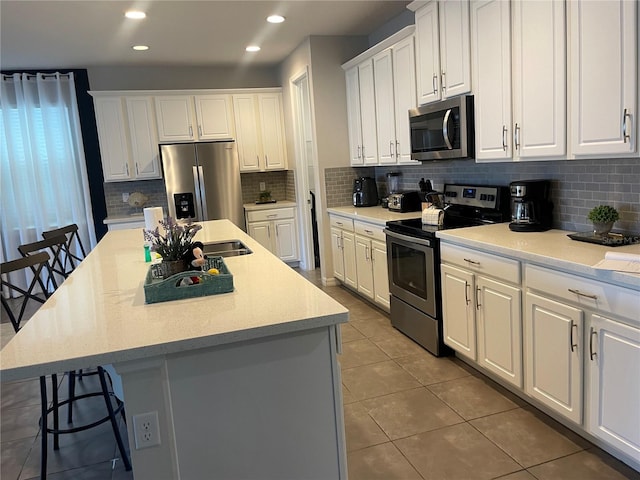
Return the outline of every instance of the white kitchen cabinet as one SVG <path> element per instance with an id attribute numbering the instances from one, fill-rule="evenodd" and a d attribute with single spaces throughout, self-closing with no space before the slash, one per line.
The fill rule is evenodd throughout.
<path id="1" fill-rule="evenodd" d="M 347 112 L 348 130 L 350 153 L 350 164 L 353 166 L 360 166 L 364 164 L 364 159 L 362 156 L 362 129 L 361 118 L 359 81 L 358 66 L 349 69 L 345 72 L 346 84 Z"/>
<path id="2" fill-rule="evenodd" d="M 105 182 L 110 182 L 161 178 L 157 135 L 155 124 L 151 97 L 139 96 L 101 95 L 97 93 L 93 93 L 103 172 Z"/>
<path id="3" fill-rule="evenodd" d="M 620 0 L 610 1 L 575 0 L 568 2 L 569 28 L 569 85 L 571 100 L 571 153 L 576 155 L 629 154 L 637 151 L 638 113 L 638 32 L 637 1 Z"/>
<path id="4" fill-rule="evenodd" d="M 212 94 L 208 95 L 164 95 L 155 97 L 159 140 L 163 142 L 197 141 L 214 140 L 228 140 L 234 138 L 233 111 L 230 95 L 220 94 Z"/>
<path id="5" fill-rule="evenodd" d="M 273 208 L 246 212 L 246 217 L 247 229 L 250 236 L 255 239 L 262 245 L 285 262 L 299 261 L 298 251 L 297 232 L 295 214 L 295 208 L 291 207 L 285 207 L 283 208 Z"/>
<path id="6" fill-rule="evenodd" d="M 373 57 L 374 71 L 376 123 L 378 164 L 399 164 L 406 163 L 411 164 L 419 162 L 411 160 L 411 152 L 408 110 L 416 107 L 416 90 L 415 69 L 414 38 L 412 36 L 399 42 Z"/>
<path id="7" fill-rule="evenodd" d="M 491 0 L 472 2 L 471 11 L 472 55 L 476 135 L 476 158 L 478 162 L 551 158 L 563 158 L 566 154 L 566 54 L 564 2 L 549 0 L 534 2 L 509 2 Z"/>
<path id="8" fill-rule="evenodd" d="M 346 72 L 347 90 L 347 105 L 349 124 L 349 131 L 351 158 L 351 164 L 355 166 L 360 165 L 374 165 L 378 163 L 377 152 L 376 117 L 373 59 L 369 59 L 356 66 Z"/>
<path id="9" fill-rule="evenodd" d="M 333 270 L 334 277 L 345 285 L 357 290 L 358 283 L 356 269 L 356 247 L 353 220 L 343 217 L 334 215 L 330 215 L 331 235 L 332 242 Z"/>
<path id="10" fill-rule="evenodd" d="M 624 324 L 601 315 L 593 314 L 590 318 L 586 352 L 587 358 L 587 370 L 589 381 L 588 399 L 590 404 L 588 413 L 587 424 L 588 431 L 631 457 L 640 461 L 640 389 L 640 329 Z"/>
<path id="11" fill-rule="evenodd" d="M 444 342 L 455 350 L 506 381 L 518 387 L 522 387 L 522 337 L 520 271 L 519 262 L 461 247 L 443 244 L 442 249 L 441 281 L 443 302 L 444 332 Z"/>
<path id="12" fill-rule="evenodd" d="M 360 294 L 378 304 L 388 312 L 390 308 L 389 286 L 387 265 L 386 240 L 383 227 L 360 221 L 354 221 L 356 252 L 357 289 Z"/>
<path id="13" fill-rule="evenodd" d="M 584 349 L 583 338 L 583 310 L 527 291 L 526 298 L 525 329 L 525 350 L 526 354 L 525 369 L 525 392 L 542 403 L 577 423 L 581 423 L 583 410 L 582 353 Z"/>
<path id="14" fill-rule="evenodd" d="M 282 106 L 282 98 L 280 93 L 262 93 L 260 94 L 243 94 L 233 95 L 233 104 L 240 170 L 244 172 L 276 170 L 286 170 L 286 160 Z"/>
<path id="15" fill-rule="evenodd" d="M 470 39 L 469 18 L 469 0 L 454 0 L 438 1 L 434 0 L 415 10 L 418 93 L 418 104 L 424 104 L 470 92 L 471 86 Z"/>

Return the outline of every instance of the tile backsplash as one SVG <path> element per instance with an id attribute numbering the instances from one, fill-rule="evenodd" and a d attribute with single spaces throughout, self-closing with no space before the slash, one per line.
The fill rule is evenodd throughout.
<path id="1" fill-rule="evenodd" d="M 380 197 L 386 195 L 386 172 L 400 171 L 400 190 L 417 190 L 420 178 L 431 179 L 436 190 L 442 190 L 445 183 L 464 183 L 482 185 L 506 185 L 515 180 L 546 179 L 551 181 L 551 199 L 554 204 L 554 227 L 572 231 L 590 231 L 592 227 L 587 218 L 588 211 L 598 204 L 607 204 L 618 208 L 620 219 L 614 226 L 614 231 L 640 233 L 640 159 L 600 159 L 533 162 L 495 163 L 486 164 L 476 163 L 472 160 L 459 160 L 424 163 L 418 165 L 389 167 L 337 168 L 325 170 L 325 179 L 328 207 L 351 205 L 353 179 L 362 176 L 375 176 Z"/>

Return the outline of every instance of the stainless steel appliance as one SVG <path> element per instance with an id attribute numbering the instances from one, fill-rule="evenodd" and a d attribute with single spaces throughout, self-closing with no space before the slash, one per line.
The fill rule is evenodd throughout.
<path id="1" fill-rule="evenodd" d="M 375 179 L 371 177 L 362 177 L 354 180 L 353 195 L 353 205 L 357 207 L 363 207 L 376 206 L 378 203 L 378 193 Z"/>
<path id="2" fill-rule="evenodd" d="M 440 279 L 440 247 L 436 232 L 442 230 L 509 221 L 510 216 L 509 209 L 509 188 L 500 186 L 477 186 L 448 184 L 444 189 L 444 195 L 446 212 L 443 226 L 423 225 L 421 218 L 386 222 L 386 234 L 392 325 L 436 356 L 447 355 L 451 350 L 443 343 L 442 306 Z"/>
<path id="3" fill-rule="evenodd" d="M 409 110 L 410 135 L 411 139 L 411 158 L 420 161 L 448 159 L 455 159 L 474 158 L 474 122 L 473 95 L 457 97 Z"/>
<path id="4" fill-rule="evenodd" d="M 404 212 L 421 211 L 421 204 L 424 199 L 418 191 L 409 191 L 407 192 L 396 193 L 388 195 L 388 207 L 390 211 Z"/>
<path id="5" fill-rule="evenodd" d="M 177 219 L 191 219 L 195 221 L 222 219 L 227 218 L 245 231 L 245 223 L 237 149 L 234 141 L 218 142 L 167 144 L 160 145 L 161 156 L 168 202 L 169 214 Z"/>
<path id="6" fill-rule="evenodd" d="M 510 230 L 520 232 L 538 232 L 551 229 L 553 204 L 549 199 L 550 189 L 550 181 L 546 180 L 523 180 L 510 183 L 511 203 L 511 222 L 509 226 Z"/>

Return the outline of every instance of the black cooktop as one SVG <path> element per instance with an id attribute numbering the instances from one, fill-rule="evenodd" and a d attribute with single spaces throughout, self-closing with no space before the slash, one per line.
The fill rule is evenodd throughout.
<path id="1" fill-rule="evenodd" d="M 386 223 L 387 228 L 391 231 L 411 236 L 427 238 L 434 238 L 437 231 L 455 228 L 460 228 L 481 225 L 487 223 L 477 220 L 448 216 L 445 212 L 444 222 L 442 226 L 434 225 L 423 225 L 421 218 L 390 221 Z"/>

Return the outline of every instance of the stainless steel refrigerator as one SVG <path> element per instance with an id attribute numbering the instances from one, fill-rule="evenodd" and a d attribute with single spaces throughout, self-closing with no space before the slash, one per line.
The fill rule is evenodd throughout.
<path id="1" fill-rule="evenodd" d="M 242 197 L 239 164 L 235 141 L 218 142 L 168 144 L 160 145 L 160 149 L 168 202 L 169 214 L 177 219 L 191 219 L 198 221 L 221 219 L 228 219 L 246 232 Z"/>

